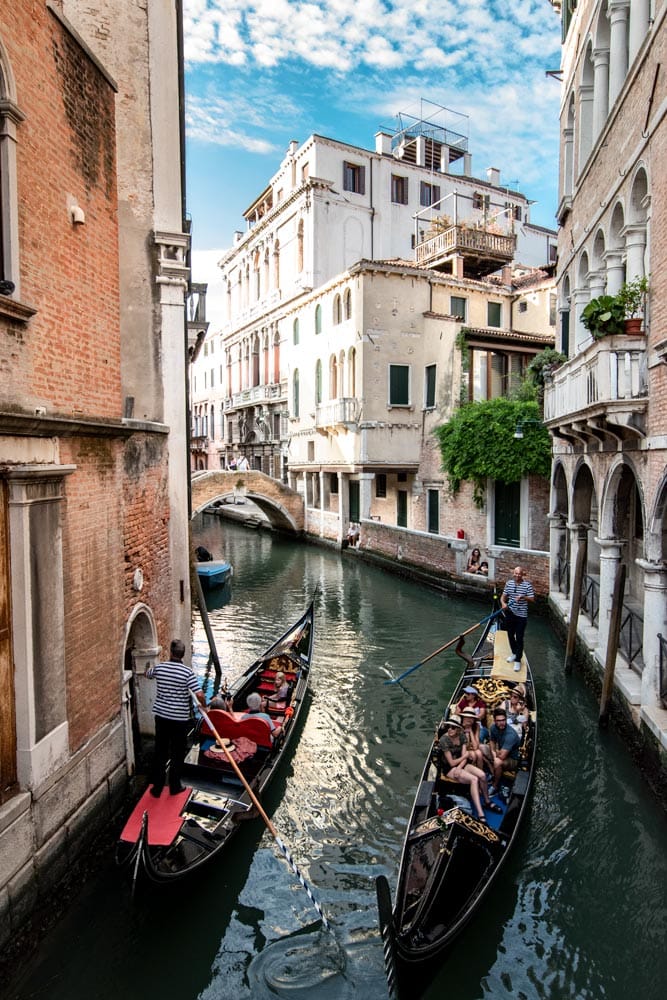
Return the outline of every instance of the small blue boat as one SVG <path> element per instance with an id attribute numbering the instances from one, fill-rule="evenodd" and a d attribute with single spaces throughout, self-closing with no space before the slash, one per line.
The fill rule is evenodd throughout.
<path id="1" fill-rule="evenodd" d="M 229 562 L 222 560 L 210 560 L 196 563 L 196 569 L 199 577 L 204 585 L 211 587 L 222 586 L 230 579 L 233 574 L 233 567 Z"/>

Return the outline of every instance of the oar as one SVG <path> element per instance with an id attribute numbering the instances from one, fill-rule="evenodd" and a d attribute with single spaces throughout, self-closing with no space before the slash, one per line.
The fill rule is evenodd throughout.
<path id="1" fill-rule="evenodd" d="M 276 829 L 266 813 L 228 748 L 223 741 L 212 722 L 207 712 L 192 693 L 192 698 L 196 708 L 202 715 L 206 721 L 218 744 L 225 754 L 237 776 L 242 783 L 252 802 L 260 815 L 283 855 L 306 892 L 322 921 L 323 927 L 332 933 L 332 928 L 312 890 L 291 855 L 287 847 L 280 837 Z"/>
<path id="2" fill-rule="evenodd" d="M 501 609 L 486 617 L 466 630 L 458 634 L 452 639 L 418 663 L 401 673 L 397 678 L 383 682 L 386 684 L 395 684 L 399 682 L 408 675 L 417 670 L 430 660 L 450 647 L 459 641 L 463 636 L 467 635 L 482 625 L 501 614 Z"/>

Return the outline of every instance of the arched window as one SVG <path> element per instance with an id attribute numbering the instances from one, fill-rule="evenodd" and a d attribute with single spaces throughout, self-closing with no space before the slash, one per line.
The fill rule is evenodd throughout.
<path id="1" fill-rule="evenodd" d="M 322 309 L 320 304 L 317 304 L 315 311 L 315 334 L 317 335 L 321 334 L 322 330 Z"/>
<path id="2" fill-rule="evenodd" d="M 214 406 L 215 405 L 211 404 L 210 411 L 210 434 L 211 440 L 215 440 L 215 415 Z"/>
<path id="3" fill-rule="evenodd" d="M 316 405 L 320 405 L 322 402 L 322 365 L 321 360 L 317 360 L 315 372 L 315 401 Z"/>
<path id="4" fill-rule="evenodd" d="M 330 376 L 329 395 L 330 399 L 334 399 L 338 398 L 338 379 L 337 360 L 335 355 L 332 355 L 330 359 L 330 370 L 329 372 Z"/>
<path id="5" fill-rule="evenodd" d="M 299 319 L 295 317 L 293 324 L 293 344 L 298 346 L 299 342 Z"/>
<path id="6" fill-rule="evenodd" d="M 303 220 L 300 220 L 298 225 L 297 236 L 297 273 L 301 273 L 303 271 L 304 263 L 304 225 Z"/>
<path id="7" fill-rule="evenodd" d="M 273 253 L 274 286 L 274 288 L 278 289 L 280 285 L 280 247 L 279 240 L 276 240 Z"/>
<path id="8" fill-rule="evenodd" d="M 280 381 L 280 336 L 278 330 L 276 329 L 273 335 L 273 382 L 277 385 Z"/>
<path id="9" fill-rule="evenodd" d="M 352 302 L 351 289 L 346 289 L 344 297 L 344 310 L 345 320 L 351 319 L 352 315 Z"/>
<path id="10" fill-rule="evenodd" d="M 348 395 L 353 398 L 356 394 L 356 373 L 355 369 L 356 363 L 356 353 L 355 348 L 350 348 L 348 355 L 347 382 L 348 388 Z"/>
<path id="11" fill-rule="evenodd" d="M 342 309 L 341 298 L 338 294 L 334 297 L 333 308 L 333 321 L 334 325 L 339 325 L 342 320 Z"/>
<path id="12" fill-rule="evenodd" d="M 16 88 L 9 61 L 4 48 L 0 41 L 0 280 L 10 283 L 5 288 L 17 301 L 20 297 L 17 176 L 16 155 L 17 125 L 24 121 L 24 116 L 16 104 Z"/>
<path id="13" fill-rule="evenodd" d="M 299 373 L 298 369 L 294 371 L 292 389 L 293 387 L 292 413 L 295 418 L 299 418 L 300 412 L 299 385 Z"/>

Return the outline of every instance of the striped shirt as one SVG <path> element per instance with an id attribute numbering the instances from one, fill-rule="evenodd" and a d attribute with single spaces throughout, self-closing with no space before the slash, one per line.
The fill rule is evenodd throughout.
<path id="1" fill-rule="evenodd" d="M 168 661 L 159 663 L 147 671 L 145 675 L 157 679 L 157 694 L 153 707 L 154 714 L 163 718 L 175 721 L 188 721 L 190 717 L 191 698 L 189 692 L 198 691 L 200 686 L 197 677 L 190 667 L 181 662 Z"/>
<path id="2" fill-rule="evenodd" d="M 534 598 L 534 590 L 532 585 L 528 580 L 524 579 L 518 585 L 513 578 L 507 581 L 504 589 L 503 596 L 507 598 L 510 611 L 517 617 L 527 618 L 528 614 L 528 602 L 515 600 L 519 595 Z"/>

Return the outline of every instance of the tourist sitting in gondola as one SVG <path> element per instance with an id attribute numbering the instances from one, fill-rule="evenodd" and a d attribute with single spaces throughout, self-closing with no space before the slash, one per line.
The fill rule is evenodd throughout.
<path id="1" fill-rule="evenodd" d="M 494 711 L 494 720 L 489 733 L 489 741 L 491 749 L 494 784 L 498 789 L 503 771 L 517 771 L 521 738 L 514 728 L 508 725 L 506 709 L 498 707 Z"/>
<path id="2" fill-rule="evenodd" d="M 451 716 L 444 724 L 444 732 L 438 741 L 443 757 L 443 770 L 447 779 L 469 786 L 471 798 L 479 821 L 486 822 L 481 800 L 484 799 L 484 808 L 496 813 L 502 812 L 501 807 L 491 802 L 488 789 L 487 776 L 483 770 L 471 763 L 462 725 Z"/>
<path id="3" fill-rule="evenodd" d="M 463 695 L 457 704 L 457 710 L 459 713 L 468 708 L 473 709 L 479 721 L 482 728 L 481 739 L 484 741 L 487 737 L 486 722 L 487 706 L 485 701 L 481 698 L 477 689 L 473 686 L 468 686 L 463 689 Z"/>
<path id="4" fill-rule="evenodd" d="M 266 696 L 264 700 L 270 704 L 285 703 L 288 699 L 290 692 L 290 685 L 287 681 L 283 671 L 278 671 L 275 676 L 274 681 L 274 692 Z"/>
<path id="5" fill-rule="evenodd" d="M 241 717 L 241 721 L 252 718 L 265 720 L 269 724 L 273 741 L 282 733 L 282 727 L 274 721 L 268 713 L 262 711 L 262 699 L 259 693 L 255 692 L 251 692 L 246 698 L 247 710 Z"/>
<path id="6" fill-rule="evenodd" d="M 522 740 L 528 721 L 528 711 L 525 699 L 525 688 L 523 684 L 518 684 L 510 693 L 509 697 L 502 702 L 499 707 L 504 709 L 507 715 L 507 722 L 517 733 Z"/>
<path id="7" fill-rule="evenodd" d="M 484 769 L 485 751 L 489 753 L 489 747 L 487 743 L 483 743 L 481 736 L 482 728 L 475 710 L 471 708 L 464 708 L 460 714 L 461 724 L 463 728 L 463 734 L 467 745 L 469 759 L 475 766 Z"/>

